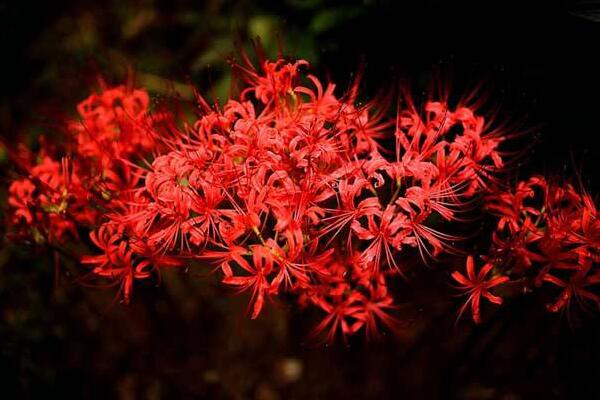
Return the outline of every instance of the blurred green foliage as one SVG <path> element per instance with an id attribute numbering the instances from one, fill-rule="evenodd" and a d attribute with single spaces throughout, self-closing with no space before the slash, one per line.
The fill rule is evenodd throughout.
<path id="1" fill-rule="evenodd" d="M 48 16 L 42 17 L 43 25 L 35 28 L 38 32 L 31 42 L 25 43 L 22 49 L 30 63 L 36 66 L 36 71 L 23 84 L 25 88 L 38 91 L 44 97 L 74 100 L 88 92 L 88 84 L 99 74 L 116 81 L 123 78 L 129 66 L 141 76 L 141 84 L 149 84 L 151 90 L 162 94 L 168 89 L 161 82 L 172 81 L 186 85 L 191 81 L 210 92 L 215 91 L 218 97 L 223 98 L 227 95 L 229 74 L 226 62 L 227 56 L 233 53 L 235 45 L 247 46 L 251 39 L 259 38 L 270 56 L 275 56 L 280 46 L 288 54 L 319 64 L 319 36 L 365 12 L 367 3 L 356 1 L 341 2 L 338 6 L 325 5 L 322 0 L 290 0 L 278 2 L 212 0 L 192 2 L 147 0 L 131 2 L 110 0 L 101 2 L 64 2 L 64 9 L 50 11 Z M 3 108 L 11 106 L 4 102 Z"/>

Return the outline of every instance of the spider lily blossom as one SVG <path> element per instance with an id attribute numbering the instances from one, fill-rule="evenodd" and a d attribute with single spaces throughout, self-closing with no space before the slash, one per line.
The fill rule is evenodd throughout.
<path id="1" fill-rule="evenodd" d="M 488 277 L 493 268 L 493 264 L 487 263 L 476 274 L 474 260 L 472 256 L 468 256 L 466 263 L 466 275 L 458 271 L 452 272 L 452 278 L 459 283 L 459 289 L 465 292 L 467 299 L 459 312 L 459 318 L 470 305 L 472 314 L 473 321 L 478 324 L 482 322 L 481 315 L 481 301 L 482 297 L 499 306 L 503 302 L 502 298 L 491 293 L 489 290 L 510 280 L 505 276 Z"/>
<path id="2" fill-rule="evenodd" d="M 491 191 L 485 197 L 485 208 L 498 219 L 492 237 L 492 247 L 487 258 L 488 262 L 476 276 L 471 257 L 467 264 L 467 277 L 456 271 L 452 276 L 470 296 L 468 300 L 472 305 L 474 321 L 480 321 L 479 298 L 483 296 L 498 305 L 502 299 L 484 290 L 503 283 L 511 276 L 511 286 L 522 289 L 516 292 L 529 292 L 542 286 L 552 292 L 558 289 L 559 293 L 547 306 L 548 311 L 557 312 L 569 309 L 574 300 L 583 305 L 592 304 L 600 308 L 600 273 L 599 264 L 600 260 L 599 223 L 596 205 L 588 193 L 569 184 L 541 176 L 534 176 L 524 181 L 518 182 L 513 189 Z M 486 281 L 485 276 L 493 269 L 501 275 Z M 461 312 L 467 307 L 466 303 Z"/>
<path id="3" fill-rule="evenodd" d="M 233 70 L 244 85 L 239 96 L 213 106 L 197 93 L 196 120 L 182 121 L 181 115 L 154 104 L 148 92 L 131 84 L 109 87 L 104 84 L 76 107 L 77 115 L 66 127 L 67 136 L 55 144 L 43 141 L 40 153 L 21 156 L 22 175 L 13 180 L 8 192 L 13 236 L 58 245 L 81 242 L 90 248 L 79 256 L 83 268 L 98 280 L 119 286 L 123 301 L 131 301 L 136 281 L 154 278 L 167 268 L 187 266 L 210 267 L 226 287 L 249 294 L 250 318 L 259 318 L 268 299 L 283 294 L 324 314 L 314 333 L 328 341 L 361 332 L 373 338 L 381 328 L 398 329 L 397 306 L 388 288 L 391 277 L 406 273 L 405 250 L 417 249 L 425 261 L 452 249 L 460 237 L 444 229 L 463 218 L 461 214 L 471 200 L 488 188 L 505 161 L 500 150 L 505 134 L 473 104 L 463 101 L 451 106 L 444 97 L 428 99 L 421 109 L 407 94 L 394 110 L 391 94 L 360 104 L 358 81 L 346 95 L 336 93 L 336 86 L 307 73 L 309 62 L 259 59 L 257 68 L 245 54 L 239 62 L 232 60 Z M 581 232 L 597 232 L 591 215 L 581 223 Z M 477 289 L 478 294 L 493 300 L 489 292 Z M 578 238 L 580 251 L 584 252 L 583 238 Z"/>

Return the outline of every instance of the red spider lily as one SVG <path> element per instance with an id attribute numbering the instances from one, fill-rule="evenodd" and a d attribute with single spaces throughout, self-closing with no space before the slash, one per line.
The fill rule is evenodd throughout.
<path id="1" fill-rule="evenodd" d="M 399 321 L 390 313 L 398 309 L 393 299 L 388 293 L 383 275 L 380 275 L 379 284 L 371 288 L 369 292 L 369 296 L 361 300 L 362 312 L 357 317 L 364 325 L 366 332 L 367 338 L 377 338 L 380 334 L 380 330 L 379 326 L 382 325 L 393 332 L 398 332 L 400 329 Z M 357 324 L 357 329 L 361 328 L 361 324 Z"/>
<path id="2" fill-rule="evenodd" d="M 365 263 L 372 263 L 377 269 L 381 264 L 381 256 L 383 252 L 389 266 L 401 271 L 395 260 L 393 254 L 393 248 L 400 249 L 400 243 L 395 239 L 397 232 L 405 226 L 405 221 L 395 217 L 396 206 L 388 206 L 384 211 L 378 215 L 379 225 L 375 221 L 375 217 L 371 215 L 367 217 L 368 223 L 368 229 L 363 228 L 359 222 L 354 220 L 352 228 L 358 238 L 370 242 L 367 247 L 362 253 Z"/>
<path id="3" fill-rule="evenodd" d="M 557 312 L 568 307 L 572 299 L 576 299 L 580 301 L 592 301 L 600 311 L 600 296 L 589 290 L 588 287 L 600 284 L 600 272 L 591 272 L 592 262 L 584 262 L 580 269 L 570 276 L 568 281 L 563 280 L 549 273 L 544 274 L 543 281 L 551 283 L 563 289 L 557 300 L 552 304 L 548 305 L 548 309 L 552 312 Z"/>
<path id="4" fill-rule="evenodd" d="M 73 204 L 73 194 L 80 191 L 78 178 L 69 172 L 69 167 L 66 159 L 61 163 L 53 161 L 50 157 L 44 156 L 38 164 L 30 168 L 28 178 L 13 182 L 10 187 L 8 203 L 15 209 L 12 221 L 22 230 L 32 229 L 35 234 L 41 236 L 51 242 L 61 243 L 66 240 L 68 235 L 77 238 L 75 223 L 88 221 L 93 210 L 81 209 L 79 204 Z M 36 235 L 35 240 L 42 239 Z"/>
<path id="5" fill-rule="evenodd" d="M 156 255 L 146 246 L 128 242 L 121 234 L 117 233 L 113 227 L 103 225 L 96 231 L 90 232 L 90 239 L 104 254 L 94 256 L 88 255 L 81 257 L 81 264 L 93 266 L 92 273 L 96 276 L 113 280 L 116 284 L 120 284 L 124 302 L 129 304 L 134 280 L 149 278 L 153 270 L 160 267 L 170 267 L 184 265 L 181 261 L 171 257 Z"/>
<path id="6" fill-rule="evenodd" d="M 17 224 L 22 218 L 26 224 L 31 224 L 33 221 L 33 215 L 31 209 L 34 199 L 34 192 L 36 188 L 32 182 L 26 179 L 14 181 L 12 182 L 9 188 L 9 193 L 8 204 L 13 207 L 14 207 L 13 220 Z"/>
<path id="7" fill-rule="evenodd" d="M 285 290 L 293 290 L 300 287 L 310 286 L 311 282 L 308 273 L 307 264 L 303 264 L 294 260 L 299 256 L 290 249 L 287 250 L 278 245 L 273 239 L 268 239 L 265 243 L 265 247 L 270 253 L 277 268 L 276 276 L 271 282 L 271 293 L 277 293 L 282 285 Z M 326 253 L 319 256 L 324 258 Z"/>
<path id="8" fill-rule="evenodd" d="M 129 250 L 126 243 L 119 234 L 112 233 L 108 227 L 102 226 L 97 232 L 93 231 L 90 234 L 90 238 L 95 245 L 103 251 L 103 255 L 91 256 L 82 256 L 81 263 L 94 266 L 92 272 L 98 276 L 111 279 L 120 284 L 123 295 L 124 302 L 128 303 L 130 299 L 134 278 L 139 279 L 149 278 L 150 273 L 143 268 L 147 265 L 141 264 L 138 269 L 133 266 L 132 254 Z"/>
<path id="9" fill-rule="evenodd" d="M 598 256 L 600 248 L 596 215 L 596 206 L 588 194 L 584 192 L 578 192 L 573 186 L 535 176 L 528 180 L 517 184 L 515 191 L 509 191 L 491 194 L 487 199 L 487 209 L 498 217 L 496 230 L 493 234 L 492 258 L 500 270 L 515 276 L 517 282 L 522 282 L 525 290 L 533 286 L 541 286 L 543 282 L 551 283 L 563 289 L 556 301 L 548 306 L 549 311 L 556 312 L 567 308 L 573 298 L 591 301 L 598 305 L 600 297 L 593 291 L 593 287 L 599 282 L 597 270 Z"/>
<path id="10" fill-rule="evenodd" d="M 117 158 L 123 157 L 127 158 L 141 151 L 146 152 L 152 149 L 153 141 L 148 129 L 147 113 L 149 102 L 149 95 L 144 90 L 130 90 L 123 86 L 107 89 L 98 94 L 93 94 L 79 104 L 77 109 L 82 121 L 72 123 L 73 135 L 77 142 L 77 152 L 84 157 L 97 157 L 103 166 L 109 166 Z"/>
<path id="11" fill-rule="evenodd" d="M 339 112 L 339 101 L 334 94 L 335 84 L 329 83 L 328 84 L 325 90 L 323 90 L 323 86 L 318 78 L 312 75 L 307 75 L 307 78 L 315 85 L 316 92 L 301 86 L 294 88 L 294 92 L 304 94 L 309 97 L 309 101 L 301 103 L 300 108 L 305 109 L 309 112 L 320 115 L 324 115 L 329 119 L 334 119 Z"/>
<path id="12" fill-rule="evenodd" d="M 237 276 L 230 270 L 225 272 L 225 276 L 222 282 L 228 285 L 236 287 L 241 291 L 252 290 L 251 300 L 252 308 L 251 319 L 257 318 L 265 302 L 265 296 L 270 290 L 270 284 L 266 277 L 273 271 L 273 258 L 268 249 L 262 246 L 256 245 L 251 248 L 252 258 L 252 264 L 248 263 L 243 257 L 236 260 L 239 267 L 251 275 Z"/>
<path id="13" fill-rule="evenodd" d="M 364 263 L 360 252 L 350 257 L 342 258 L 332 252 L 318 262 L 326 262 L 327 268 L 313 268 L 321 271 L 319 285 L 313 285 L 306 294 L 307 301 L 317 306 L 327 314 L 312 332 L 314 337 L 322 337 L 325 342 L 332 342 L 339 333 L 345 341 L 349 335 L 359 332 L 363 327 L 368 338 L 375 338 L 379 336 L 381 325 L 393 331 L 398 331 L 400 327 L 398 320 L 391 314 L 398 308 L 387 291 L 385 275 L 381 273 L 373 274 L 372 269 L 364 267 Z"/>
<path id="14" fill-rule="evenodd" d="M 204 260 L 208 260 L 217 265 L 217 269 L 220 269 L 225 276 L 233 276 L 232 261 L 240 265 L 247 263 L 243 257 L 251 254 L 247 248 L 233 244 L 225 246 L 220 250 L 206 250 L 197 258 Z"/>
<path id="15" fill-rule="evenodd" d="M 251 293 L 250 318 L 258 318 L 268 298 L 285 293 L 296 296 L 300 305 L 311 305 L 327 313 L 314 332 L 329 341 L 340 334 L 345 338 L 362 330 L 371 338 L 383 326 L 395 331 L 400 325 L 394 316 L 397 307 L 387 287 L 391 278 L 404 267 L 406 246 L 418 249 L 424 262 L 443 253 L 458 253 L 454 243 L 462 238 L 443 229 L 446 224 L 466 221 L 466 213 L 478 204 L 476 195 L 485 193 L 484 208 L 497 218 L 487 263 L 476 273 L 472 256 L 467 259 L 467 272 L 451 274 L 468 297 L 458 316 L 471 306 L 474 322 L 481 322 L 481 296 L 498 305 L 503 300 L 489 290 L 511 279 L 511 287 L 522 284 L 524 290 L 549 282 L 563 291 L 550 310 L 564 309 L 574 297 L 599 303 L 596 288 L 600 258 L 600 222 L 592 197 L 571 185 L 536 176 L 517 184 L 513 190 L 500 190 L 496 175 L 507 164 L 502 142 L 516 135 L 482 112 L 482 103 L 472 94 L 453 106 L 446 91 L 418 107 L 406 91 L 392 109 L 392 95 L 381 96 L 360 107 L 358 79 L 344 96 L 335 93 L 335 84 L 302 73 L 309 62 L 260 59 L 257 69 L 245 54 L 241 63 L 233 62 L 233 67 L 245 84 L 239 97 L 227 100 L 223 106 L 210 104 L 196 92 L 198 119 L 190 121 L 165 109 L 151 110 L 149 93 L 130 84 L 110 88 L 104 85 L 77 106 L 78 119 L 66 126 L 67 136 L 54 144 L 43 138 L 39 155 L 21 149 L 11 153 L 22 174 L 10 183 L 8 205 L 13 236 L 61 247 L 78 240 L 78 232 L 91 231 L 90 238 L 103 254 L 81 256 L 81 262 L 95 274 L 121 287 L 125 301 L 129 301 L 135 280 L 159 274 L 161 269 L 182 266 L 185 261 L 214 262 L 224 284 Z M 493 269 L 499 275 L 488 278 Z"/>
<path id="16" fill-rule="evenodd" d="M 597 208 L 591 197 L 588 193 L 582 193 L 582 199 L 583 203 L 581 207 L 581 221 L 575 221 L 573 230 L 580 233 L 576 235 L 573 239 L 575 242 L 580 244 L 582 249 L 581 252 L 584 257 L 593 257 L 597 263 L 600 255 L 597 251 L 592 251 L 592 249 L 600 249 L 600 220 L 597 213 Z"/>
<path id="17" fill-rule="evenodd" d="M 460 239 L 435 225 L 436 216 L 447 222 L 459 221 L 476 194 L 489 187 L 504 161 L 498 149 L 505 137 L 474 107 L 463 102 L 452 108 L 445 97 L 425 102 L 422 113 L 409 97 L 392 110 L 392 95 L 383 95 L 360 107 L 358 79 L 346 95 L 335 94 L 335 85 L 302 72 L 309 62 L 261 59 L 256 69 L 247 56 L 232 65 L 245 84 L 239 97 L 227 100 L 223 106 L 210 104 L 196 92 L 198 119 L 184 122 L 180 114 L 151 109 L 149 93 L 130 84 L 111 88 L 104 86 L 77 106 L 79 119 L 70 123 L 65 143 L 39 152 L 39 163 L 25 162 L 26 176 L 11 183 L 9 203 L 15 227 L 25 236 L 44 235 L 62 243 L 76 238 L 77 231 L 91 231 L 90 238 L 102 254 L 82 256 L 81 261 L 96 276 L 106 278 L 121 286 L 125 301 L 129 301 L 135 280 L 151 278 L 165 268 L 182 266 L 185 260 L 201 266 L 209 260 L 225 285 L 250 293 L 250 317 L 258 318 L 268 298 L 285 293 L 296 296 L 301 304 L 316 306 L 327 314 L 315 330 L 330 340 L 340 332 L 344 337 L 362 330 L 371 338 L 382 326 L 395 330 L 399 325 L 393 315 L 397 307 L 387 288 L 389 279 L 404 267 L 403 249 L 416 246 L 424 258 L 453 250 L 450 243 Z M 595 219 L 589 206 L 585 219 L 562 239 L 591 258 L 590 243 L 597 239 Z M 523 226 L 518 209 L 511 222 L 516 232 Z M 527 243 L 541 240 L 542 231 L 532 229 Z M 547 251 L 546 263 L 556 263 L 561 253 Z M 546 219 L 562 227 L 567 220 L 553 214 Z"/>
<path id="18" fill-rule="evenodd" d="M 262 60 L 262 72 L 256 71 L 251 61 L 246 57 L 246 65 L 234 63 L 234 67 L 240 72 L 242 77 L 250 86 L 242 93 L 241 97 L 244 98 L 249 93 L 254 93 L 255 97 L 265 104 L 279 101 L 288 94 L 293 92 L 294 82 L 297 77 L 299 67 L 308 65 L 308 62 L 301 60 L 293 64 L 287 63 L 281 59 L 274 62 Z"/>
<path id="19" fill-rule="evenodd" d="M 352 293 L 346 300 L 339 304 L 333 305 L 321 300 L 313 300 L 314 303 L 324 311 L 326 315 L 316 327 L 312 331 L 313 338 L 324 334 L 326 343 L 333 343 L 338 332 L 345 342 L 349 335 L 356 333 L 363 323 L 358 317 L 361 313 L 362 309 L 358 304 L 360 297 L 358 293 Z"/>
<path id="20" fill-rule="evenodd" d="M 486 263 L 476 275 L 473 256 L 468 256 L 466 263 L 466 267 L 467 275 L 465 276 L 460 272 L 456 271 L 452 273 L 452 278 L 460 284 L 459 288 L 464 291 L 468 297 L 465 303 L 460 309 L 458 317 L 459 319 L 470 304 L 471 308 L 473 321 L 478 324 L 482 322 L 480 308 L 481 296 L 487 299 L 491 302 L 498 305 L 502 304 L 503 300 L 501 297 L 492 294 L 489 290 L 510 280 L 505 276 L 498 276 L 487 279 L 488 274 L 493 270 L 493 264 Z"/>
<path id="21" fill-rule="evenodd" d="M 331 242 L 344 228 L 348 228 L 361 217 L 367 217 L 380 214 L 381 206 L 378 197 L 369 197 L 360 201 L 358 205 L 355 205 L 355 200 L 369 184 L 365 179 L 357 179 L 355 182 L 351 183 L 344 179 L 338 183 L 339 195 L 340 199 L 338 208 L 327 209 L 332 215 L 321 220 L 326 223 L 322 231 L 323 236 L 332 232 Z M 351 231 L 349 230 L 348 242 L 350 245 L 350 235 Z"/>
<path id="22" fill-rule="evenodd" d="M 513 233 L 519 231 L 522 224 L 527 229 L 535 230 L 535 226 L 531 222 L 536 219 L 541 215 L 540 211 L 536 207 L 524 205 L 525 200 L 533 198 L 536 194 L 536 190 L 547 191 L 547 184 L 544 178 L 538 177 L 534 177 L 525 182 L 520 182 L 517 186 L 515 193 L 508 192 L 488 197 L 486 207 L 492 213 L 500 216 L 497 226 L 498 230 L 502 230 L 506 227 Z M 524 214 L 526 219 L 522 220 Z"/>

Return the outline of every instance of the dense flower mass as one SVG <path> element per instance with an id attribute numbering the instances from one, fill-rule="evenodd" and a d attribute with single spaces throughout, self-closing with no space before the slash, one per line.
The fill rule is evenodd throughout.
<path id="1" fill-rule="evenodd" d="M 504 161 L 499 147 L 507 136 L 480 113 L 476 102 L 468 99 L 451 108 L 445 95 L 417 107 L 407 95 L 395 107 L 384 100 L 358 104 L 358 83 L 342 97 L 335 94 L 335 86 L 303 72 L 309 67 L 306 61 L 291 62 L 263 60 L 257 70 L 250 62 L 234 65 L 246 85 L 239 97 L 229 99 L 223 107 L 210 105 L 198 95 L 198 120 L 184 123 L 168 112 L 151 110 L 148 92 L 128 86 L 104 87 L 77 105 L 79 117 L 68 125 L 68 137 L 57 147 L 43 146 L 38 155 L 20 156 L 25 175 L 10 184 L 10 202 L 14 235 L 56 245 L 86 240 L 78 235 L 87 231 L 94 249 L 80 256 L 81 264 L 97 277 L 116 284 L 125 303 L 130 300 L 135 281 L 155 276 L 163 269 L 187 265 L 210 266 L 226 286 L 250 295 L 249 315 L 258 318 L 269 299 L 286 291 L 302 306 L 314 306 L 325 314 L 313 333 L 326 340 L 363 331 L 371 337 L 382 327 L 396 329 L 395 304 L 388 287 L 390 278 L 407 272 L 402 252 L 413 248 L 426 261 L 452 249 L 459 237 L 444 230 L 448 222 L 461 220 L 460 214 L 476 195 L 489 190 Z M 590 266 L 597 261 L 598 231 L 593 202 L 569 189 L 557 193 L 539 178 L 520 185 L 516 193 L 496 194 L 489 202 L 489 210 L 502 216 L 494 240 L 497 255 L 510 254 L 511 262 L 500 277 L 488 279 L 493 260 L 476 275 L 472 257 L 467 261 L 467 277 L 457 272 L 452 276 L 468 291 L 475 321 L 479 321 L 479 302 L 481 295 L 496 304 L 502 301 L 488 290 L 509 280 L 505 275 L 528 270 L 533 262 L 540 264 L 536 280 L 557 286 L 563 293 L 552 309 L 562 308 L 570 298 L 577 295 L 598 301 L 586 288 L 600 279 Z M 545 195 L 541 209 L 529 204 L 537 191 Z M 560 246 L 554 244 L 560 234 Z"/>
<path id="2" fill-rule="evenodd" d="M 480 293 L 496 304 L 501 304 L 501 297 L 486 295 L 484 289 L 503 284 L 520 287 L 526 292 L 541 286 L 550 286 L 556 294 L 556 298 L 547 305 L 548 310 L 555 312 L 567 309 L 573 300 L 591 305 L 600 310 L 600 268 L 600 222 L 594 202 L 589 194 L 570 185 L 548 180 L 540 176 L 535 176 L 525 181 L 519 182 L 513 190 L 501 191 L 488 195 L 485 203 L 489 212 L 497 217 L 497 225 L 492 237 L 492 250 L 478 277 L 474 280 L 472 259 L 468 262 L 469 279 L 455 271 L 453 278 L 472 294 L 469 299 L 472 303 L 474 321 L 480 322 L 479 306 L 475 304 L 476 293 Z M 498 276 L 488 281 L 482 280 L 493 268 Z"/>

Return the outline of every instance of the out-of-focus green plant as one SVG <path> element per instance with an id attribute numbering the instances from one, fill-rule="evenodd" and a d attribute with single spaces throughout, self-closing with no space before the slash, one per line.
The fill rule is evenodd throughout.
<path id="1" fill-rule="evenodd" d="M 290 0 L 283 2 L 236 2 L 213 0 L 191 4 L 156 1 L 152 0 L 133 3 L 110 0 L 102 3 L 86 2 L 70 6 L 54 17 L 31 44 L 27 52 L 32 59 L 43 61 L 43 66 L 29 84 L 34 87 L 43 88 L 45 93 L 56 98 L 56 91 L 64 90 L 70 96 L 81 93 L 81 77 L 94 79 L 88 72 L 93 71 L 113 79 L 122 78 L 130 65 L 144 80 L 144 84 L 157 93 L 165 94 L 168 90 L 163 83 L 167 80 L 180 81 L 184 86 L 188 79 L 205 83 L 221 98 L 227 95 L 229 78 L 226 59 L 234 50 L 235 42 L 243 46 L 258 36 L 269 55 L 274 56 L 281 44 L 285 51 L 316 64 L 319 60 L 319 36 L 361 14 L 365 9 L 365 2 L 342 3 L 338 6 L 326 6 L 321 0 Z"/>

